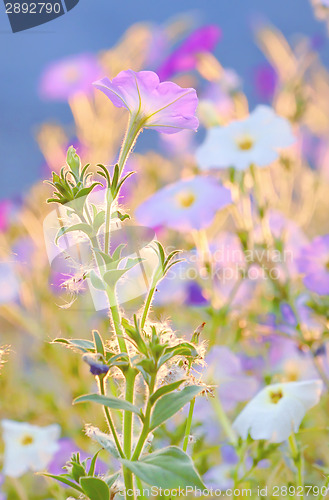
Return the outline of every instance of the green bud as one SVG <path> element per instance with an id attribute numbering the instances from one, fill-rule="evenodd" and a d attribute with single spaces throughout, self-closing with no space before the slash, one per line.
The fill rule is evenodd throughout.
<path id="1" fill-rule="evenodd" d="M 80 158 L 77 154 L 75 148 L 72 146 L 70 146 L 67 152 L 67 163 L 71 170 L 76 180 L 78 180 L 80 175 L 80 164 L 81 166 Z"/>

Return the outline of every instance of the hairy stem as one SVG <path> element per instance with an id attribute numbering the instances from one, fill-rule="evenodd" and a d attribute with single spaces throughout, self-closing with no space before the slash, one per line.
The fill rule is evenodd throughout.
<path id="1" fill-rule="evenodd" d="M 194 397 L 190 403 L 189 412 L 187 420 L 185 434 L 183 444 L 183 451 L 186 452 L 188 446 L 190 433 L 191 429 L 193 414 L 195 403 L 195 399 Z"/>
<path id="2" fill-rule="evenodd" d="M 105 406 L 103 407 L 105 415 L 109 428 L 112 433 L 116 446 L 121 457 L 122 458 L 126 457 L 125 456 L 118 438 L 114 424 L 109 410 L 108 407 Z M 104 381 L 104 377 L 98 377 L 100 394 L 105 396 L 106 394 L 105 386 Z"/>
<path id="3" fill-rule="evenodd" d="M 124 416 L 124 452 L 126 457 L 130 460 L 132 448 L 133 422 L 133 414 L 129 411 L 125 411 Z M 126 387 L 125 400 L 133 404 L 134 400 L 134 385 L 136 374 L 130 367 L 127 372 L 125 376 L 126 380 Z M 133 490 L 134 486 L 132 472 L 126 468 L 124 468 L 124 477 L 126 492 L 126 498 L 134 498 L 134 494 L 129 490 Z"/>
<path id="4" fill-rule="evenodd" d="M 150 308 L 154 295 L 156 287 L 152 283 L 152 285 L 148 293 L 145 303 L 141 320 L 141 330 L 143 330 L 146 321 L 149 313 Z"/>
<path id="5" fill-rule="evenodd" d="M 154 390 L 156 375 L 152 377 L 149 387 L 149 395 L 145 412 L 145 417 L 142 430 L 137 444 L 133 455 L 132 460 L 138 460 L 139 457 L 143 450 L 144 445 L 149 433 L 149 429 L 151 413 L 152 405 L 150 401 L 150 397 Z"/>
<path id="6" fill-rule="evenodd" d="M 296 475 L 296 483 L 300 490 L 302 494 L 302 496 L 298 496 L 298 498 L 304 498 L 303 491 L 304 484 L 303 479 L 303 457 L 301 452 L 298 446 L 295 435 L 296 434 L 292 433 L 288 440 L 291 452 L 291 455 L 297 470 Z"/>

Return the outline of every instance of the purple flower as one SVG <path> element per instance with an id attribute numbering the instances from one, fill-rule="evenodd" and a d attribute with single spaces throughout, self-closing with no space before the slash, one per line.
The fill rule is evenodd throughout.
<path id="1" fill-rule="evenodd" d="M 208 25 L 196 30 L 167 58 L 157 71 L 159 77 L 162 81 L 172 77 L 175 73 L 191 71 L 197 66 L 199 53 L 212 52 L 222 34 L 220 28 L 214 25 Z"/>
<path id="2" fill-rule="evenodd" d="M 266 63 L 258 66 L 254 71 L 254 83 L 258 96 L 262 99 L 269 101 L 273 98 L 278 79 L 277 74 L 273 68 L 273 67 Z"/>
<path id="3" fill-rule="evenodd" d="M 87 93 L 91 91 L 92 87 L 92 82 L 100 76 L 100 67 L 95 56 L 91 54 L 86 53 L 70 57 L 57 61 L 51 63 L 44 71 L 41 77 L 39 88 L 40 94 L 43 98 L 53 100 L 66 100 L 74 95 L 78 93 Z"/>
<path id="4" fill-rule="evenodd" d="M 303 282 L 306 287 L 313 292 L 317 293 L 320 295 L 329 295 L 329 233 L 327 235 L 316 237 L 312 242 L 301 249 L 300 255 L 297 260 L 298 271 L 304 275 Z"/>
<path id="5" fill-rule="evenodd" d="M 10 262 L 0 262 L 0 304 L 12 302 L 19 298 L 20 283 L 19 278 L 16 273 L 14 263 Z"/>
<path id="6" fill-rule="evenodd" d="M 211 243 L 210 248 L 212 255 L 212 259 L 214 275 L 214 286 L 218 295 L 224 303 L 231 300 L 231 306 L 238 307 L 244 307 L 252 300 L 254 291 L 257 285 L 259 274 L 259 269 L 254 265 L 247 270 L 247 260 L 242 248 L 239 238 L 233 233 L 223 232 Z"/>
<path id="7" fill-rule="evenodd" d="M 194 229 L 198 230 L 208 227 L 212 222 L 217 211 L 225 207 L 231 203 L 231 192 L 210 177 L 197 176 L 189 179 L 184 179 L 169 185 L 159 190 L 139 206 L 136 212 L 136 217 L 140 223 L 152 227 L 156 227 L 162 225 L 181 231 L 188 232 Z"/>
<path id="8" fill-rule="evenodd" d="M 59 475 L 65 472 L 63 468 L 70 459 L 73 453 L 80 453 L 80 460 L 86 460 L 91 455 L 80 449 L 77 446 L 73 440 L 69 438 L 63 438 L 58 441 L 59 446 L 58 450 L 53 457 L 51 462 L 47 468 L 48 472 L 54 475 Z M 105 463 L 100 460 L 97 460 L 96 465 L 96 469 L 95 471 L 97 475 L 104 474 L 108 472 L 108 467 Z"/>
<path id="9" fill-rule="evenodd" d="M 210 382 L 218 385 L 218 395 L 225 409 L 230 410 L 234 408 L 238 402 L 245 401 L 253 397 L 259 388 L 259 382 L 255 377 L 246 375 L 242 368 L 240 360 L 227 346 L 215 346 L 206 357 L 206 362 L 208 366 L 206 372 L 206 379 Z"/>
<path id="10" fill-rule="evenodd" d="M 123 107 L 128 110 L 133 120 L 139 128 L 152 128 L 160 132 L 171 134 L 176 133 L 185 129 L 197 130 L 199 122 L 195 115 L 198 100 L 196 92 L 193 88 L 183 88 L 172 82 L 160 82 L 158 75 L 151 71 L 145 71 L 135 72 L 131 70 L 127 70 L 119 73 L 111 82 L 107 77 L 93 83 L 95 87 L 103 92 L 112 102 L 117 107 Z"/>
<path id="11" fill-rule="evenodd" d="M 0 202 L 0 230 L 1 232 L 6 230 L 9 224 L 9 216 L 10 212 L 11 204 L 10 200 L 4 200 Z"/>
<path id="12" fill-rule="evenodd" d="M 196 280 L 199 275 L 198 267 L 197 263 L 198 257 L 195 251 L 191 251 L 180 256 L 184 260 L 178 263 L 169 270 L 165 277 L 157 286 L 157 292 L 155 296 L 155 305 L 162 305 L 170 303 L 183 304 L 183 303 L 195 306 L 202 306 L 208 303 L 206 299 L 203 295 L 201 287 Z"/>

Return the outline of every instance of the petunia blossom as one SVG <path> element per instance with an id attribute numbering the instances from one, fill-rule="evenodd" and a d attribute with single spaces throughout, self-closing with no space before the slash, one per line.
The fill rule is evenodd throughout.
<path id="1" fill-rule="evenodd" d="M 74 453 L 79 453 L 80 457 L 80 460 L 85 460 L 91 455 L 77 447 L 76 443 L 71 439 L 66 437 L 62 438 L 58 441 L 58 448 L 47 468 L 48 472 L 51 474 L 58 475 L 63 473 L 65 471 L 63 469 L 66 464 L 71 458 Z M 104 474 L 108 471 L 108 466 L 102 461 L 98 459 L 96 463 L 96 467 L 95 472 L 97 475 Z"/>
<path id="2" fill-rule="evenodd" d="M 303 280 L 304 285 L 311 291 L 321 295 L 329 295 L 329 233 L 327 235 L 316 237 L 312 242 L 301 249 L 299 257 L 296 259 L 299 272 L 304 275 Z"/>
<path id="3" fill-rule="evenodd" d="M 162 63 L 157 72 L 161 81 L 171 77 L 176 73 L 190 71 L 196 68 L 198 61 L 198 57 L 201 53 L 210 52 L 214 49 L 221 35 L 221 31 L 219 27 L 214 25 L 209 25 L 197 29 L 187 37 L 185 41 Z"/>
<path id="4" fill-rule="evenodd" d="M 74 95 L 78 93 L 90 93 L 92 86 L 92 82 L 100 76 L 101 69 L 99 63 L 94 55 L 87 53 L 83 53 L 78 55 L 65 58 L 61 60 L 53 62 L 45 68 L 40 80 L 39 89 L 40 94 L 43 98 L 53 100 L 66 100 Z"/>
<path id="5" fill-rule="evenodd" d="M 269 385 L 259 392 L 245 407 L 234 422 L 233 427 L 240 436 L 245 440 L 250 435 L 253 440 L 268 440 L 275 443 L 286 441 L 293 432 L 297 432 L 304 417 L 307 411 L 319 402 L 323 385 L 322 381 L 317 379 L 308 381 L 280 383 Z"/>
<path id="6" fill-rule="evenodd" d="M 137 128 L 152 128 L 160 132 L 171 134 L 187 129 L 196 131 L 199 123 L 195 115 L 198 102 L 196 91 L 192 88 L 182 88 L 178 85 L 172 82 L 160 82 L 158 75 L 154 72 L 150 71 L 145 71 L 135 72 L 132 70 L 127 70 L 119 73 L 112 81 L 106 77 L 98 81 L 94 82 L 94 86 L 105 94 L 112 102 L 118 108 L 124 107 L 128 110 L 134 123 L 136 123 Z"/>
<path id="7" fill-rule="evenodd" d="M 29 470 L 36 471 L 40 471 L 46 468 L 59 448 L 58 442 L 60 435 L 60 426 L 55 424 L 45 427 L 41 427 L 22 422 L 18 422 L 6 419 L 2 421 L 2 435 L 5 446 L 3 473 L 8 476 L 13 477 L 19 477 Z"/>
<path id="8" fill-rule="evenodd" d="M 244 170 L 253 164 L 261 167 L 265 167 L 274 161 L 279 157 L 279 149 L 287 147 L 293 144 L 295 140 L 290 123 L 284 118 L 276 114 L 271 107 L 260 105 L 246 118 L 232 122 L 226 126 L 222 127 L 214 127 L 208 130 L 205 140 L 201 146 L 197 149 L 196 156 L 198 164 L 202 169 L 234 167 L 239 170 Z"/>
<path id="9" fill-rule="evenodd" d="M 229 190 L 221 185 L 214 179 L 207 177 L 197 176 L 192 178 L 180 180 L 161 189 L 154 194 L 138 207 L 135 214 L 138 222 L 150 227 L 156 227 L 162 225 L 179 231 L 188 232 L 194 229 L 198 230 L 208 227 L 212 222 L 217 211 L 224 208 L 231 203 L 231 194 Z"/>
<path id="10" fill-rule="evenodd" d="M 232 410 L 238 402 L 245 401 L 253 397 L 259 387 L 259 383 L 256 377 L 246 375 L 242 368 L 240 360 L 227 346 L 215 346 L 206 357 L 207 367 L 205 377 L 209 383 L 216 384 L 219 397 L 223 405 L 226 410 Z"/>

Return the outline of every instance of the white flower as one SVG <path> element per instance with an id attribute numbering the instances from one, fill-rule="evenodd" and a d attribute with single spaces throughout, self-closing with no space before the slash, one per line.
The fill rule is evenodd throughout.
<path id="1" fill-rule="evenodd" d="M 232 122 L 224 127 L 214 127 L 208 130 L 206 138 L 203 144 L 197 149 L 196 156 L 198 164 L 202 169 L 215 168 L 222 168 L 232 166 L 239 170 L 243 170 L 247 168 L 252 164 L 263 167 L 268 165 L 278 158 L 278 149 L 289 146 L 295 142 L 290 123 L 284 118 L 277 115 L 272 108 L 262 105 L 258 107 L 245 119 Z"/>
<path id="2" fill-rule="evenodd" d="M 287 440 L 292 432 L 297 432 L 307 410 L 316 405 L 319 401 L 322 390 L 323 384 L 321 380 L 310 380 L 310 381 L 279 383 L 270 385 L 266 387 L 255 396 L 246 406 L 234 422 L 233 427 L 242 438 L 246 439 L 249 432 L 252 439 L 263 439 L 278 443 Z"/>
<path id="3" fill-rule="evenodd" d="M 59 448 L 58 441 L 60 434 L 60 426 L 55 424 L 45 427 L 40 427 L 27 423 L 8 420 L 2 420 L 3 439 L 5 446 L 3 474 L 13 477 L 19 477 L 29 470 L 36 471 L 40 471 L 46 468 Z"/>

